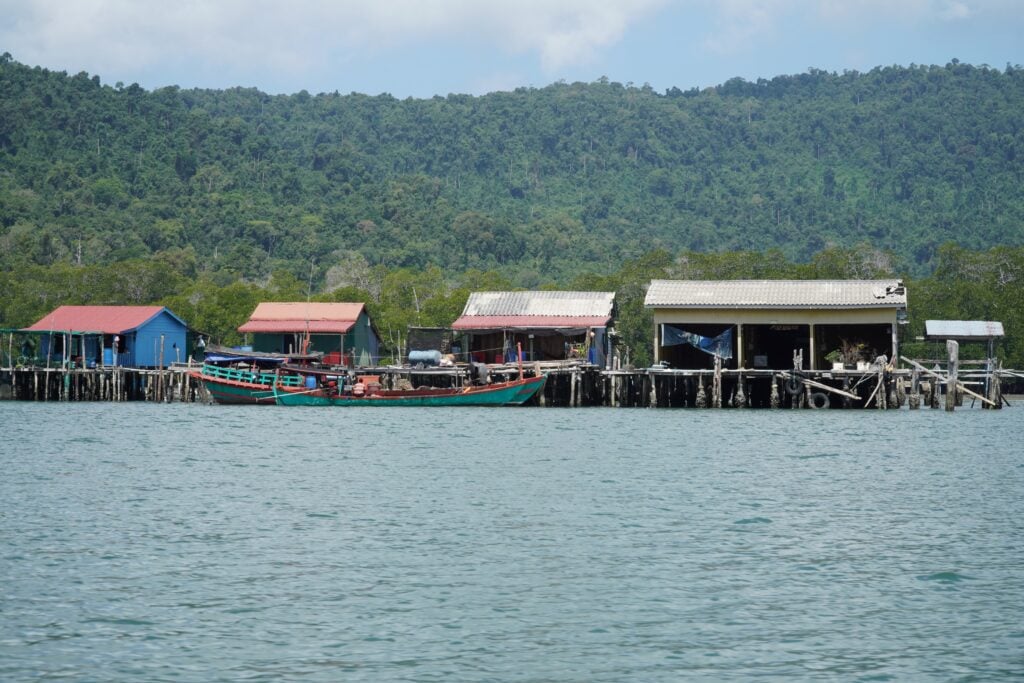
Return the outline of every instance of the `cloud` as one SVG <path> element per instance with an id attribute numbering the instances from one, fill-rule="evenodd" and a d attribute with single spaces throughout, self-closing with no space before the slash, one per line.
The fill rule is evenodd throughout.
<path id="1" fill-rule="evenodd" d="M 334 58 L 353 65 L 368 57 L 414 47 L 429 49 L 450 43 L 531 56 L 549 73 L 591 61 L 604 49 L 619 41 L 632 24 L 665 5 L 668 0 L 375 0 L 173 0 L 0 0 L 0 13 L 6 17 L 0 29 L 0 43 L 20 61 L 57 68 L 88 69 L 105 74 L 134 74 L 168 63 L 201 64 L 208 70 L 260 71 L 299 76 L 306 70 L 327 68 Z"/>
<path id="2" fill-rule="evenodd" d="M 529 85 L 527 76 L 519 72 L 511 71 L 489 72 L 468 83 L 468 91 L 472 93 L 484 94 L 496 92 L 510 92 L 520 87 L 524 87 Z"/>
<path id="3" fill-rule="evenodd" d="M 150 88 L 176 83 L 184 87 L 256 86 L 269 92 L 363 89 L 425 95 L 469 88 L 476 92 L 567 78 L 586 78 L 590 69 L 627 80 L 677 80 L 696 63 L 705 73 L 695 80 L 764 68 L 790 69 L 802 49 L 813 64 L 831 44 L 862 45 L 870 63 L 892 59 L 870 38 L 909 29 L 917 36 L 955 23 L 973 28 L 964 35 L 982 35 L 987 29 L 1020 26 L 1019 0 L 287 0 L 0 0 L 0 52 L 9 51 L 19 62 L 72 72 L 89 71 L 108 81 L 138 82 Z M 767 67 L 789 55 L 782 67 Z"/>
<path id="4" fill-rule="evenodd" d="M 780 27 L 790 26 L 802 19 L 808 20 L 823 28 L 839 30 L 865 30 L 884 22 L 896 25 L 907 26 L 936 21 L 964 21 L 983 15 L 994 16 L 1005 15 L 1010 21 L 1019 21 L 1012 0 L 690 0 L 687 4 L 694 13 L 703 12 L 710 16 L 710 28 L 703 41 L 703 46 L 711 53 L 722 55 L 754 50 L 763 42 L 769 41 L 782 32 Z"/>
<path id="5" fill-rule="evenodd" d="M 509 3 L 492 16 L 488 23 L 501 27 L 499 35 L 505 35 L 509 45 L 517 51 L 535 52 L 539 54 L 542 66 L 546 72 L 553 73 L 560 69 L 590 62 L 600 50 L 614 44 L 620 40 L 630 24 L 658 9 L 665 4 L 664 0 L 637 0 L 622 2 L 615 0 L 565 0 L 555 3 L 538 0 L 528 0 Z M 500 3 L 483 12 L 494 12 L 493 8 L 505 4 Z"/>
<path id="6" fill-rule="evenodd" d="M 970 18 L 972 14 L 971 9 L 963 2 L 949 2 L 940 15 L 944 20 L 960 20 Z"/>
<path id="7" fill-rule="evenodd" d="M 792 0 L 722 0 L 713 4 L 714 17 L 712 21 L 713 29 L 706 37 L 703 42 L 704 47 L 713 54 L 724 55 L 733 54 L 750 48 L 756 41 L 773 34 L 779 18 L 794 7 Z"/>

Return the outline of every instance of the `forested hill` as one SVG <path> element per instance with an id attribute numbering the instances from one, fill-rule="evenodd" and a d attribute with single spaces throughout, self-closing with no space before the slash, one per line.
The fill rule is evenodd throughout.
<path id="1" fill-rule="evenodd" d="M 960 65 L 877 68 L 867 73 L 811 72 L 752 82 L 735 79 L 713 89 L 662 92 L 611 82 L 560 84 L 476 97 L 460 95 L 421 100 L 351 94 L 271 96 L 253 89 L 191 90 L 101 84 L 100 78 L 26 67 L 5 54 L 0 63 L 0 269 L 65 262 L 94 266 L 156 255 L 180 271 L 213 271 L 258 281 L 281 269 L 321 278 L 332 264 L 359 251 L 370 263 L 396 268 L 496 269 L 517 285 L 531 287 L 586 271 L 608 270 L 653 249 L 712 251 L 780 249 L 789 259 L 804 260 L 828 246 L 866 243 L 891 252 L 905 271 L 927 273 L 938 245 L 951 240 L 971 249 L 1024 243 L 1024 71 Z"/>

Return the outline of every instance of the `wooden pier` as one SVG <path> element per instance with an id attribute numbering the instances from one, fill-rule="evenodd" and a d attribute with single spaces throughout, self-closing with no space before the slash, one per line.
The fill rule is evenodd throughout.
<path id="1" fill-rule="evenodd" d="M 1000 369 L 993 361 L 917 360 L 904 358 L 901 370 L 882 364 L 859 370 L 817 370 L 717 369 L 691 370 L 656 367 L 652 368 L 608 370 L 576 361 L 525 364 L 524 375 L 546 374 L 547 386 L 530 404 L 545 407 L 632 407 L 732 409 L 752 408 L 773 409 L 881 409 L 933 407 L 953 410 L 966 400 L 990 409 L 1008 405 L 1002 394 L 1002 381 L 1021 377 L 1020 373 Z M 46 402 L 103 401 L 199 402 L 209 400 L 201 383 L 190 376 L 195 364 L 176 364 L 164 369 L 0 367 L 0 399 Z M 389 366 L 365 370 L 380 376 L 384 388 L 461 386 L 469 381 L 466 366 L 423 368 Z M 490 375 L 498 382 L 518 375 L 518 365 L 489 365 Z"/>
<path id="2" fill-rule="evenodd" d="M 28 367 L 0 368 L 0 400 L 15 400 L 45 402 L 96 401 L 123 402 L 127 401 L 184 402 L 202 400 L 201 389 L 188 372 L 196 366 L 177 365 L 162 369 L 141 369 L 117 367 L 82 368 L 52 367 Z"/>

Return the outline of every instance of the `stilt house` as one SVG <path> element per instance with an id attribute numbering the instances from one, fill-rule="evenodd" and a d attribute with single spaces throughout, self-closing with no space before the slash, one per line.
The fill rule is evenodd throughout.
<path id="1" fill-rule="evenodd" d="M 521 344 L 525 360 L 549 361 L 577 358 L 605 367 L 608 353 L 608 330 L 614 317 L 614 292 L 532 291 L 500 291 L 496 292 L 476 292 L 471 294 L 461 316 L 452 325 L 454 332 L 463 336 L 462 349 L 470 353 L 473 360 L 491 362 L 514 362 L 517 344 Z"/>
<path id="2" fill-rule="evenodd" d="M 61 306 L 23 331 L 36 334 L 39 341 L 34 355 L 45 362 L 74 362 L 84 367 L 113 366 L 148 368 L 167 366 L 174 362 L 185 362 L 189 356 L 186 344 L 187 324 L 166 308 L 159 306 Z"/>
<path id="3" fill-rule="evenodd" d="M 301 353 L 308 336 L 309 342 L 308 351 L 323 351 L 325 362 L 366 367 L 374 365 L 379 358 L 379 336 L 363 303 L 288 302 L 261 302 L 256 308 L 246 323 L 238 328 L 239 332 L 253 335 L 252 346 L 254 351 L 278 353 Z"/>
<path id="4" fill-rule="evenodd" d="M 726 368 L 792 369 L 795 351 L 802 355 L 804 369 L 831 369 L 834 364 L 853 365 L 873 360 L 881 354 L 891 359 L 898 357 L 898 324 L 906 320 L 907 292 L 901 280 L 822 280 L 802 281 L 778 280 L 706 281 L 652 280 L 644 304 L 654 312 L 654 362 L 685 369 L 713 368 L 714 356 L 705 350 L 720 349 Z"/>

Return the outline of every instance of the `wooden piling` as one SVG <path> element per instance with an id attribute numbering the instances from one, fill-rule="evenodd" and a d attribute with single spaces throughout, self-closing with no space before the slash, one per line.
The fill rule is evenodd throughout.
<path id="1" fill-rule="evenodd" d="M 159 343 L 159 349 L 157 373 L 155 379 L 155 386 L 153 390 L 153 400 L 157 402 L 161 402 L 162 396 L 162 378 L 164 351 L 164 342 L 165 336 L 161 333 Z M 151 377 L 152 381 L 155 378 Z"/>
<path id="2" fill-rule="evenodd" d="M 721 357 L 716 355 L 714 361 L 714 371 L 712 389 L 712 403 L 714 408 L 722 408 L 722 361 Z"/>
<path id="3" fill-rule="evenodd" d="M 947 347 L 948 359 L 945 410 L 948 412 L 954 412 L 956 405 L 956 401 L 958 378 L 958 368 L 959 360 L 958 356 L 959 344 L 956 340 L 947 340 Z"/>
<path id="4" fill-rule="evenodd" d="M 887 407 L 887 397 L 884 385 L 885 377 L 885 368 L 884 364 L 880 364 L 877 376 L 877 381 L 876 392 L 877 396 L 876 407 L 881 410 L 885 410 Z"/>
<path id="5" fill-rule="evenodd" d="M 739 374 L 736 392 L 734 398 L 734 407 L 739 408 L 743 408 L 747 407 L 747 397 L 744 388 L 744 378 L 742 374 Z"/>
<path id="6" fill-rule="evenodd" d="M 912 370 L 911 383 L 911 391 L 908 400 L 908 408 L 912 410 L 919 410 L 921 403 L 921 391 L 919 371 L 916 367 Z"/>
<path id="7" fill-rule="evenodd" d="M 927 369 L 919 363 L 910 359 L 901 356 L 902 360 L 921 370 L 924 373 L 938 380 L 942 379 L 941 375 L 936 371 Z M 965 394 L 969 395 L 991 405 L 993 402 L 987 398 L 968 389 L 960 382 L 956 380 L 956 387 Z M 936 397 L 935 402 L 935 407 L 937 407 L 938 402 Z M 954 391 L 954 402 L 955 400 L 955 389 Z M 947 401 L 951 400 L 947 398 Z"/>
<path id="8" fill-rule="evenodd" d="M 531 405 L 576 407 L 600 405 L 619 407 L 761 407 L 766 408 L 820 406 L 825 402 L 819 392 L 826 392 L 835 408 L 840 396 L 844 407 L 898 408 L 905 403 L 912 409 L 917 409 L 933 387 L 946 385 L 946 369 L 933 371 L 907 360 L 913 369 L 902 370 L 876 366 L 865 374 L 846 371 L 774 371 L 746 368 L 627 370 L 607 371 L 590 366 L 554 365 L 533 369 L 538 374 L 549 373 L 545 390 Z M 11 371 L 9 399 L 41 401 L 138 401 L 183 402 L 203 400 L 203 384 L 192 381 L 187 363 L 159 369 L 125 369 L 114 366 L 86 368 L 58 365 L 47 369 L 20 367 Z M 445 386 L 464 382 L 461 369 L 419 369 L 377 368 L 385 383 L 389 378 L 420 386 Z M 962 381 L 953 386 L 990 406 L 1003 403 L 999 391 L 1000 364 L 995 359 L 988 371 L 992 377 L 984 397 L 965 388 Z M 7 375 L 0 371 L 0 392 L 7 386 Z M 496 368 L 496 379 L 512 371 Z"/>
<path id="9" fill-rule="evenodd" d="M 988 384 L 988 397 L 993 403 L 992 407 L 983 403 L 982 408 L 1002 409 L 1001 381 L 1000 377 L 1001 363 L 1000 359 L 992 359 L 990 362 L 990 376 Z"/>

